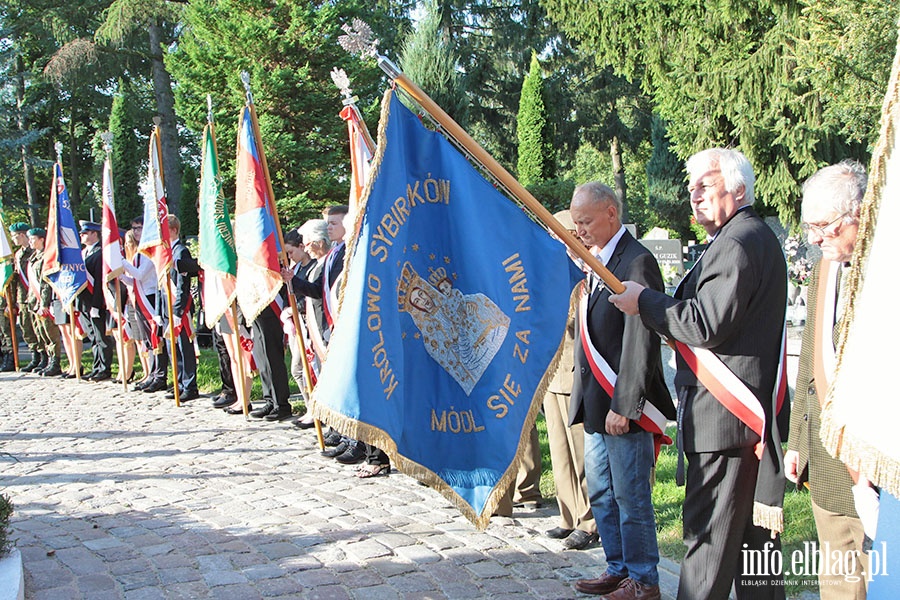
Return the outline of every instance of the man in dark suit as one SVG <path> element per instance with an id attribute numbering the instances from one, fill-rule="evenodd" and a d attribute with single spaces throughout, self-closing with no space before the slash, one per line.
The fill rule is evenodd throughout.
<path id="1" fill-rule="evenodd" d="M 92 381 L 102 381 L 110 378 L 113 349 L 113 339 L 106 334 L 108 314 L 102 288 L 104 284 L 102 269 L 102 256 L 100 240 L 100 224 L 80 220 L 80 230 L 81 240 L 84 247 L 82 251 L 88 276 L 88 286 L 81 294 L 79 299 L 80 309 L 87 325 L 86 332 L 91 342 L 93 359 L 92 370 L 84 379 Z"/>
<path id="2" fill-rule="evenodd" d="M 808 482 L 820 545 L 849 559 L 838 569 L 819 569 L 820 596 L 823 600 L 862 599 L 866 598 L 866 577 L 868 555 L 863 552 L 864 530 L 855 506 L 853 488 L 858 473 L 849 471 L 845 464 L 827 453 L 820 438 L 820 410 L 836 364 L 835 343 L 843 316 L 844 286 L 840 278 L 847 273 L 858 235 L 860 209 L 867 183 L 865 169 L 857 161 L 846 161 L 822 169 L 807 180 L 803 187 L 802 215 L 809 242 L 822 248 L 822 260 L 815 265 L 808 287 L 807 318 L 803 334 L 785 465 L 786 476 L 799 487 Z M 865 480 L 857 493 L 868 493 Z"/>
<path id="3" fill-rule="evenodd" d="M 663 378 L 659 337 L 644 326 L 639 317 L 624 315 L 607 301 L 610 291 L 594 276 L 590 276 L 579 312 L 575 344 L 575 369 L 569 417 L 569 425 L 584 422 L 584 462 L 590 500 L 608 564 L 606 571 L 600 578 L 575 582 L 578 591 L 617 600 L 639 598 L 660 599 L 655 517 L 651 497 L 650 477 L 655 461 L 654 433 L 636 423 L 651 406 L 674 419 L 675 409 Z M 664 286 L 658 265 L 652 254 L 632 237 L 621 223 L 622 204 L 611 188 L 599 182 L 591 182 L 576 188 L 570 208 L 577 235 L 618 278 L 635 280 L 652 289 L 663 290 Z M 663 417 L 658 435 L 664 433 L 665 421 Z"/>
<path id="4" fill-rule="evenodd" d="M 688 456 L 687 483 L 683 514 L 683 536 L 687 551 L 682 565 L 678 599 L 726 600 L 734 580 L 740 598 L 785 598 L 781 573 L 765 576 L 743 572 L 750 551 L 780 552 L 780 539 L 769 536 L 783 530 L 782 506 L 784 483 L 780 442 L 789 418 L 789 402 L 779 403 L 775 392 L 780 363 L 786 302 L 786 267 L 781 247 L 773 232 L 752 209 L 754 174 L 748 160 L 739 151 L 711 148 L 688 159 L 692 214 L 712 239 L 708 249 L 678 287 L 673 298 L 628 280 L 625 292 L 609 299 L 628 315 L 640 314 L 645 325 L 680 344 L 675 382 L 678 393 L 679 480 L 683 475 L 682 452 Z M 716 371 L 714 381 L 701 369 L 693 370 L 684 356 L 693 356 Z"/>
<path id="5" fill-rule="evenodd" d="M 196 378 L 196 354 L 189 330 L 192 312 L 191 279 L 200 272 L 199 263 L 192 257 L 189 250 L 180 238 L 180 221 L 175 215 L 168 215 L 168 226 L 171 238 L 173 265 L 171 270 L 172 292 L 172 315 L 177 347 L 171 350 L 170 356 L 174 355 L 177 360 L 179 395 L 179 401 L 188 401 L 199 397 Z M 174 400 L 174 391 L 166 396 Z"/>

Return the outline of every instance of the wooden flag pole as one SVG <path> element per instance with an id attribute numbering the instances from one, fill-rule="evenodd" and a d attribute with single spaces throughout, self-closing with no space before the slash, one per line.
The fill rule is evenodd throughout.
<path id="1" fill-rule="evenodd" d="M 572 234 L 501 165 L 488 153 L 460 126 L 423 91 L 400 71 L 387 57 L 378 56 L 378 63 L 382 70 L 429 113 L 445 131 L 468 152 L 565 244 L 573 254 L 579 258 L 597 274 L 615 294 L 623 293 L 625 289 L 622 283 Z"/>
<path id="2" fill-rule="evenodd" d="M 117 350 L 119 362 L 119 375 L 123 387 L 123 391 L 128 392 L 128 385 L 124 370 L 125 366 L 124 330 L 123 325 L 124 317 L 122 310 L 120 281 L 118 277 L 115 278 L 115 307 L 117 318 L 116 318 L 118 333 L 118 339 Z"/>
<path id="3" fill-rule="evenodd" d="M 181 407 L 178 383 L 177 363 L 178 365 L 176 339 L 174 333 L 173 298 L 171 287 L 171 277 L 167 271 L 166 278 L 166 290 L 168 306 L 168 330 L 170 342 L 170 355 L 173 378 L 173 390 L 176 407 Z"/>
<path id="4" fill-rule="evenodd" d="M 69 314 L 71 337 L 72 346 L 74 355 L 77 347 L 76 340 L 77 333 L 76 318 L 74 306 L 74 300 L 69 307 Z M 82 378 L 81 357 L 79 353 L 78 355 L 70 358 L 70 362 L 74 362 L 76 373 L 76 381 L 81 382 Z"/>
<path id="5" fill-rule="evenodd" d="M 280 219 L 274 203 L 274 195 L 264 151 L 262 147 L 261 138 L 254 106 L 249 86 L 249 75 L 243 72 L 242 77 L 247 94 L 247 107 L 250 112 L 251 122 L 254 137 L 257 147 L 267 187 L 269 201 L 273 204 L 269 207 L 274 217 L 275 223 L 275 228 L 281 250 L 279 256 L 282 266 L 288 265 L 285 251 Z M 305 342 L 303 338 L 300 320 L 295 298 L 293 292 L 291 283 L 289 280 L 286 284 L 288 292 L 288 298 L 304 371 L 304 376 L 310 400 L 312 391 L 311 380 L 311 368 L 307 359 Z M 320 449 L 324 451 L 325 445 L 321 422 L 316 418 L 315 427 Z"/>
<path id="6" fill-rule="evenodd" d="M 249 419 L 249 409 L 250 405 L 249 398 L 249 391 L 245 387 L 245 379 L 243 355 L 243 349 L 240 343 L 239 321 L 236 302 L 234 300 L 231 305 L 235 353 L 236 353 L 235 360 L 237 367 L 237 374 L 238 380 L 235 386 L 238 397 L 241 402 L 245 419 Z"/>
<path id="7" fill-rule="evenodd" d="M 14 365 L 15 371 L 19 372 L 18 344 L 16 336 L 15 313 L 16 306 L 13 302 L 11 287 L 9 284 L 5 292 L 10 324 L 11 339 Z M 17 276 L 14 272 L 13 277 Z"/>
<path id="8" fill-rule="evenodd" d="M 234 299 L 231 304 L 231 313 L 232 317 L 235 354 L 234 360 L 237 367 L 237 374 L 232 369 L 232 376 L 237 378 L 235 385 L 235 390 L 241 403 L 245 420 L 249 420 L 249 412 L 250 408 L 249 391 L 245 387 L 245 379 L 243 353 L 243 349 L 240 343 L 239 319 L 237 309 L 237 304 Z M 216 159 L 218 158 L 217 145 L 217 141 L 214 124 L 212 109 L 212 100 L 210 95 L 207 95 L 208 112 L 207 118 L 213 149 Z"/>
<path id="9" fill-rule="evenodd" d="M 169 353 L 173 377 L 173 390 L 176 407 L 181 407 L 178 376 L 177 369 L 177 348 L 174 333 L 173 306 L 173 300 L 171 286 L 171 277 L 169 271 L 166 274 L 166 291 L 168 307 L 168 319 L 170 344 L 170 351 Z M 165 190 L 165 183 L 163 166 L 159 123 L 155 125 L 157 135 L 156 136 L 157 155 L 160 159 L 159 164 L 159 176 Z M 169 240 L 170 248 L 171 250 L 171 240 Z M 158 203 L 158 198 L 153 201 Z M 160 222 L 160 232 L 162 225 Z"/>

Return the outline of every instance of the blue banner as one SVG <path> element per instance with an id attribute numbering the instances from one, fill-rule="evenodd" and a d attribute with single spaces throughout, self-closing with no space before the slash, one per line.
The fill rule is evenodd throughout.
<path id="1" fill-rule="evenodd" d="M 61 165 L 57 162 L 53 168 L 53 178 L 48 215 L 48 224 L 45 244 L 43 277 L 51 284 L 64 307 L 68 310 L 79 293 L 87 284 L 87 274 L 82 254 L 80 238 L 74 219 Z"/>
<path id="2" fill-rule="evenodd" d="M 484 527 L 515 475 L 514 464 L 526 424 L 532 423 L 544 394 L 544 376 L 562 342 L 571 292 L 582 274 L 568 258 L 564 246 L 489 184 L 442 135 L 428 130 L 397 99 L 386 95 L 373 174 L 363 205 L 359 234 L 351 248 L 341 311 L 315 393 L 315 414 L 345 432 L 384 449 L 403 471 L 441 490 L 479 527 Z"/>

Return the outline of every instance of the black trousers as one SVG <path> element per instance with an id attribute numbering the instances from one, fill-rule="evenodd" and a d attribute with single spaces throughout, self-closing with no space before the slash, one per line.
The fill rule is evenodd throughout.
<path id="1" fill-rule="evenodd" d="M 262 387 L 263 397 L 267 406 L 275 406 L 281 409 L 288 409 L 290 405 L 288 400 L 289 394 L 288 374 L 285 362 L 285 349 L 284 332 L 279 317 L 271 307 L 267 307 L 252 323 L 252 334 L 255 351 L 257 345 L 261 346 L 260 352 L 254 352 L 256 357 L 265 356 L 265 360 L 256 359 Z"/>
<path id="2" fill-rule="evenodd" d="M 93 358 L 92 367 L 92 372 L 109 374 L 111 370 L 112 357 L 113 353 L 113 339 L 106 335 L 107 313 L 106 309 L 101 309 L 98 317 L 91 317 L 88 309 L 87 315 L 89 316 L 87 333 L 92 345 L 92 354 Z"/>
<path id="3" fill-rule="evenodd" d="M 213 344 L 217 353 L 220 377 L 222 382 L 221 390 L 221 394 L 227 397 L 237 399 L 237 395 L 232 372 L 230 355 L 228 354 L 227 347 L 221 334 L 213 327 L 212 332 Z"/>
<path id="4" fill-rule="evenodd" d="M 768 556 L 781 551 L 780 537 L 772 540 L 767 530 L 753 525 L 752 518 L 756 481 L 759 463 L 751 446 L 718 452 L 688 453 L 686 492 L 683 508 L 683 534 L 687 552 L 682 563 L 677 600 L 728 600 L 733 581 L 739 600 L 784 600 L 783 575 L 762 575 L 756 558 L 762 555 L 758 551 L 768 550 Z"/>

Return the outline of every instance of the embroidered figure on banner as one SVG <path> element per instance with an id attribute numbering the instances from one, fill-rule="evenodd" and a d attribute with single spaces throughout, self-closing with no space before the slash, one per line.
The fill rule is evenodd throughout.
<path id="1" fill-rule="evenodd" d="M 430 356 L 449 373 L 469 396 L 505 340 L 509 328 L 510 320 L 492 300 L 482 293 L 464 294 L 454 287 L 444 268 L 429 268 L 430 273 L 427 280 L 419 275 L 409 262 L 404 262 L 398 284 L 398 303 L 400 311 L 408 313 L 419 330 L 426 350 Z"/>

